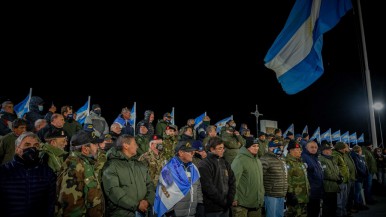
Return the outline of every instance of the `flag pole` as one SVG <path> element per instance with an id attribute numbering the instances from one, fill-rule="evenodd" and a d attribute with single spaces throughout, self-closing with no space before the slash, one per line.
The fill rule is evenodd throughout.
<path id="1" fill-rule="evenodd" d="M 88 96 L 88 102 L 87 115 L 88 117 L 90 110 L 90 106 L 91 96 Z"/>
<path id="2" fill-rule="evenodd" d="M 363 58 L 364 58 L 365 72 L 366 83 L 368 99 L 368 104 L 370 116 L 370 123 L 372 138 L 372 143 L 374 147 L 374 148 L 378 147 L 377 143 L 377 139 L 375 122 L 375 118 L 373 104 L 373 100 L 371 83 L 370 72 L 368 64 L 367 53 L 365 39 L 364 28 L 363 24 L 361 7 L 360 0 L 357 0 L 357 6 L 359 19 L 360 29 L 361 38 L 362 42 Z"/>

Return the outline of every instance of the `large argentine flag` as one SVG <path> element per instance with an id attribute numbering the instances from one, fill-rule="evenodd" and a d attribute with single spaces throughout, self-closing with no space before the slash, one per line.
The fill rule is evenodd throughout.
<path id="1" fill-rule="evenodd" d="M 349 131 L 345 132 L 345 133 L 341 135 L 341 141 L 345 143 L 348 143 L 349 141 Z"/>
<path id="2" fill-rule="evenodd" d="M 264 60 L 266 67 L 275 71 L 277 77 L 282 86 L 283 90 L 288 94 L 294 94 L 305 89 L 320 77 L 323 73 L 323 65 L 321 52 L 323 43 L 323 34 L 335 26 L 346 12 L 352 8 L 351 0 L 297 0 L 291 11 L 287 21 L 283 29 L 274 42 L 272 46 L 269 50 Z"/>
<path id="3" fill-rule="evenodd" d="M 357 139 L 357 142 L 364 142 L 364 133 L 360 134 L 362 135 Z"/>
<path id="4" fill-rule="evenodd" d="M 22 101 L 16 105 L 14 106 L 14 110 L 18 117 L 19 118 L 23 118 L 24 114 L 28 112 L 29 110 L 29 106 L 32 94 L 32 89 L 31 87 L 29 95 Z"/>
<path id="5" fill-rule="evenodd" d="M 157 213 L 157 216 L 160 217 L 169 210 L 188 193 L 190 189 L 195 182 L 199 180 L 200 176 L 198 170 L 194 164 L 189 163 L 190 174 L 185 172 L 183 165 L 183 163 L 176 159 L 178 157 L 174 157 L 163 167 L 160 175 L 159 182 L 157 186 L 154 204 L 154 212 Z M 190 176 L 190 182 L 187 175 L 187 174 Z"/>
<path id="6" fill-rule="evenodd" d="M 308 140 L 312 140 L 311 141 L 315 139 L 318 139 L 316 140 L 320 143 L 321 142 L 320 139 L 321 139 L 320 136 L 320 127 L 318 127 L 315 131 L 311 138 Z"/>
<path id="7" fill-rule="evenodd" d="M 341 139 L 341 137 L 340 130 L 337 131 L 332 134 L 332 141 L 340 141 Z"/>
<path id="8" fill-rule="evenodd" d="M 76 122 L 77 121 L 81 124 L 83 124 L 84 123 L 86 118 L 89 114 L 90 106 L 90 95 L 89 98 L 87 102 L 80 108 L 78 110 L 76 113 L 77 114 L 76 118 Z"/>

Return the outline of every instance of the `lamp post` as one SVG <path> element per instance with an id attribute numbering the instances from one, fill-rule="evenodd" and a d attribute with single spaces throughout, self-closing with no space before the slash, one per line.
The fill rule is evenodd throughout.
<path id="1" fill-rule="evenodd" d="M 374 109 L 377 110 L 378 114 L 379 122 L 380 131 L 381 139 L 381 144 L 383 148 L 384 145 L 383 140 L 382 129 L 380 115 L 380 111 L 383 107 L 383 104 L 379 102 L 376 102 L 373 106 Z"/>

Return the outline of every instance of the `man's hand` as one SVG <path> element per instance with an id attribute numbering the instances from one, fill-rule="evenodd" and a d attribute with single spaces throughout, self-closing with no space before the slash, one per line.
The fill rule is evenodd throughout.
<path id="1" fill-rule="evenodd" d="M 238 201 L 233 201 L 232 204 L 232 206 L 236 207 L 237 205 L 238 207 Z"/>
<path id="2" fill-rule="evenodd" d="M 138 209 L 142 212 L 146 212 L 149 205 L 150 204 L 146 201 L 148 200 L 141 200 L 139 204 Z"/>

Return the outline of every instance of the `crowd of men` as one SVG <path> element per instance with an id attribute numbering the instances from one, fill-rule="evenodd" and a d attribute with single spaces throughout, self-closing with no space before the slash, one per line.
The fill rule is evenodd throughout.
<path id="1" fill-rule="evenodd" d="M 220 130 L 210 123 L 210 116 L 205 116 L 202 123 L 195 129 L 194 119 L 187 120 L 187 124 L 179 129 L 171 123 L 171 114 L 166 112 L 154 126 L 155 113 L 147 109 L 142 120 L 135 126 L 130 125 L 130 110 L 125 107 L 110 126 L 103 117 L 101 106 L 94 104 L 83 125 L 77 122 L 71 106 L 65 105 L 58 114 L 52 105 L 47 114 L 43 115 L 42 98 L 34 96 L 31 100 L 29 112 L 19 119 L 15 114 L 12 101 L 3 101 L 0 114 L 0 216 L 173 216 L 246 217 L 265 216 L 269 217 L 296 216 L 332 216 L 345 217 L 366 209 L 377 201 L 372 196 L 373 175 L 376 175 L 378 184 L 386 190 L 386 172 L 385 151 L 379 148 L 373 149 L 371 143 L 352 146 L 341 141 L 334 144 L 324 141 L 320 144 L 310 139 L 308 134 L 296 135 L 289 131 L 284 139 L 279 128 L 271 134 L 260 132 L 254 137 L 245 123 L 241 125 L 240 130 L 236 130 L 236 123 L 232 119 Z"/>

